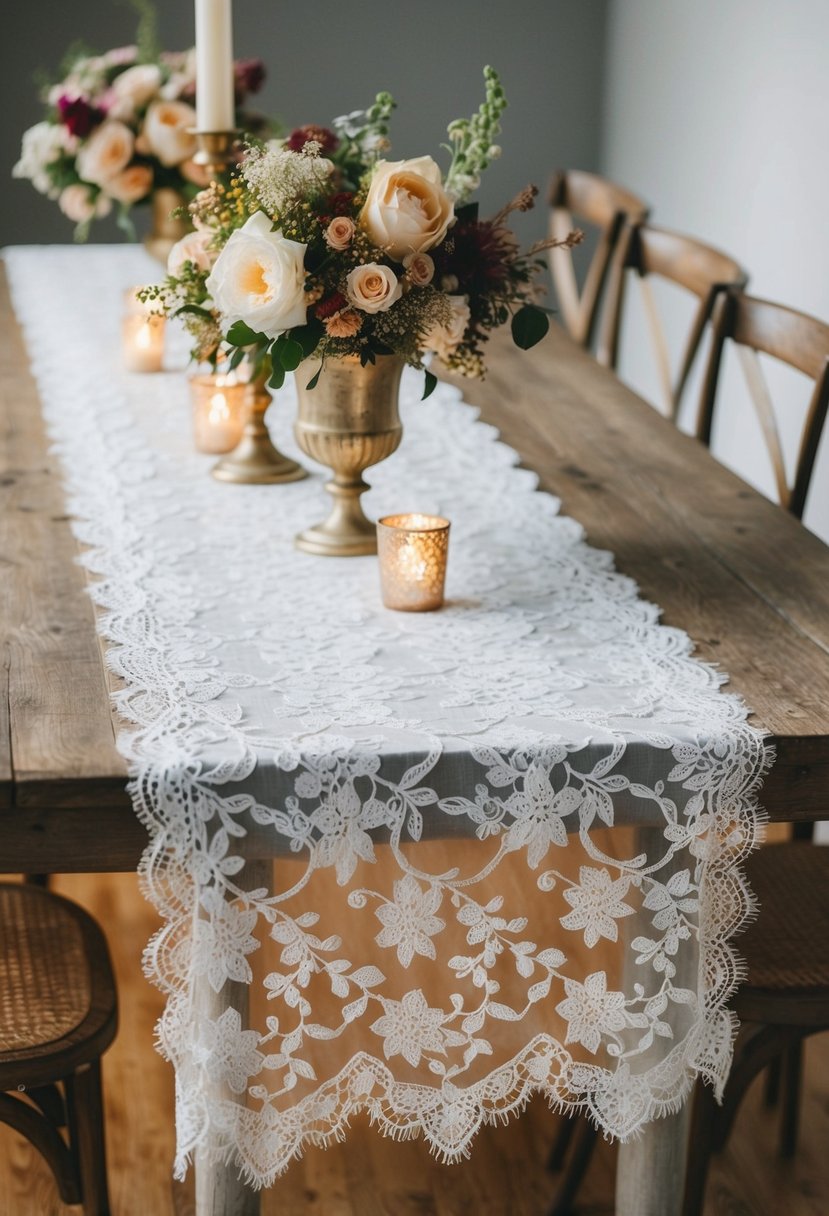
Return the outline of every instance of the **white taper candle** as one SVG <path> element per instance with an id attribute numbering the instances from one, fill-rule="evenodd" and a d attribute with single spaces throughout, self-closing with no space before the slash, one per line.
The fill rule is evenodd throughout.
<path id="1" fill-rule="evenodd" d="M 235 127 L 233 54 L 232 41 L 231 0 L 195 0 L 196 48 L 196 92 L 197 126 L 200 131 L 229 131 Z"/>

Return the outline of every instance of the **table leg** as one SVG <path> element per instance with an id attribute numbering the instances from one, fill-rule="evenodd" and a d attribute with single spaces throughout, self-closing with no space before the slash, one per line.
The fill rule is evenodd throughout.
<path id="1" fill-rule="evenodd" d="M 211 1155 L 209 1145 L 197 1151 L 195 1166 L 196 1188 L 196 1216 L 260 1216 L 260 1193 L 247 1186 L 239 1177 L 237 1166 L 224 1164 Z M 248 1014 L 249 990 L 247 984 L 227 983 L 218 995 L 205 979 L 199 985 L 196 996 L 200 1009 L 215 1019 L 230 1005 L 238 1010 L 244 1024 Z M 270 885 L 272 861 L 248 861 L 243 872 L 244 888 L 249 890 Z"/>
<path id="2" fill-rule="evenodd" d="M 639 1138 L 619 1147 L 616 1184 L 616 1216 L 680 1216 L 682 1209 L 687 1151 L 687 1139 L 691 1104 L 690 1099 L 677 1114 L 657 1119 L 646 1127 Z M 666 845 L 661 830 L 656 828 L 640 828 L 637 832 L 636 851 L 655 855 Z M 678 970 L 676 984 L 696 987 L 697 957 L 689 951 Z M 639 934 L 647 935 L 651 927 L 649 914 L 644 912 L 628 918 L 627 929 L 631 938 Z M 635 967 L 632 954 L 628 950 L 626 954 L 625 991 L 630 990 L 638 975 L 634 975 Z"/>

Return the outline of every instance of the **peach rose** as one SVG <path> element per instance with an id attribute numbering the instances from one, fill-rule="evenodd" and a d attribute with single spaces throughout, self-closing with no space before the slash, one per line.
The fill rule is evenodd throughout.
<path id="1" fill-rule="evenodd" d="M 178 241 L 171 250 L 167 262 L 167 273 L 175 278 L 179 276 L 186 262 L 191 262 L 198 270 L 210 270 L 217 257 L 217 252 L 210 248 L 213 238 L 212 232 L 208 229 L 202 229 L 187 234 Z"/>
<path id="2" fill-rule="evenodd" d="M 347 276 L 347 295 L 352 304 L 363 311 L 371 314 L 388 310 L 402 295 L 402 285 L 390 268 L 376 263 L 369 263 L 354 268 Z"/>
<path id="3" fill-rule="evenodd" d="M 119 121 L 107 120 L 97 128 L 79 150 L 76 163 L 77 171 L 82 179 L 97 185 L 104 185 L 127 166 L 133 154 L 134 140 L 133 134 L 127 126 Z"/>
<path id="4" fill-rule="evenodd" d="M 405 161 L 393 162 L 378 161 L 373 172 L 364 206 L 360 215 L 360 223 L 374 242 L 396 260 L 402 260 L 407 254 L 423 252 L 441 242 L 454 218 L 454 204 L 443 189 L 440 169 L 431 157 L 426 156 Z"/>
<path id="5" fill-rule="evenodd" d="M 470 311 L 466 296 L 448 296 L 449 301 L 452 307 L 452 316 L 447 325 L 433 326 L 424 339 L 424 349 L 433 351 L 442 359 L 446 359 L 451 356 L 461 343 L 470 318 Z"/>
<path id="6" fill-rule="evenodd" d="M 106 215 L 111 209 L 111 201 L 105 194 L 99 194 L 94 200 L 88 187 L 80 183 L 75 183 L 64 188 L 59 195 L 58 204 L 61 211 L 72 221 L 76 223 L 84 223 L 92 219 Z"/>
<path id="7" fill-rule="evenodd" d="M 190 130 L 196 126 L 196 113 L 192 107 L 180 101 L 155 101 L 149 107 L 146 114 L 143 134 L 152 153 L 166 166 L 173 166 L 191 159 L 196 149 L 196 141 Z"/>
<path id="8" fill-rule="evenodd" d="M 331 249 L 338 251 L 344 251 L 352 241 L 355 231 L 355 225 L 352 219 L 342 216 L 332 220 L 325 232 L 324 239 Z"/>
<path id="9" fill-rule="evenodd" d="M 114 79 L 111 86 L 112 92 L 117 101 L 126 103 L 134 110 L 146 105 L 159 90 L 162 80 L 161 68 L 153 64 L 137 64 L 128 68 Z"/>
<path id="10" fill-rule="evenodd" d="M 420 286 L 428 285 L 432 281 L 435 271 L 435 265 L 433 260 L 427 253 L 414 253 L 406 256 L 402 261 L 407 273 L 406 277 L 413 285 Z"/>
<path id="11" fill-rule="evenodd" d="M 143 198 L 150 193 L 153 183 L 153 174 L 151 168 L 145 165 L 135 164 L 123 170 L 107 182 L 105 187 L 107 194 L 119 202 L 126 204 L 132 204 Z"/>

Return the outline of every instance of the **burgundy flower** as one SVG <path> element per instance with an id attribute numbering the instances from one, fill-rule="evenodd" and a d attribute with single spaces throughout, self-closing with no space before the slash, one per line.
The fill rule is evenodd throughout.
<path id="1" fill-rule="evenodd" d="M 61 120 L 72 135 L 83 138 L 89 135 L 93 128 L 101 123 L 105 116 L 104 111 L 92 105 L 87 101 L 80 97 L 73 98 L 67 95 L 63 95 L 58 100 L 57 107 Z"/>
<path id="2" fill-rule="evenodd" d="M 286 147 L 291 151 L 300 152 L 308 142 L 314 141 L 320 144 L 322 153 L 326 154 L 335 151 L 339 144 L 339 140 L 335 133 L 328 129 L 312 124 L 308 124 L 295 129 L 286 140 Z"/>
<path id="3" fill-rule="evenodd" d="M 249 94 L 256 93 L 261 89 L 266 77 L 266 69 L 263 61 L 258 58 L 250 58 L 234 61 L 234 80 L 237 97 L 241 98 Z"/>
<path id="4" fill-rule="evenodd" d="M 332 217 L 348 215 L 352 208 L 354 197 L 354 192 L 348 191 L 343 191 L 334 195 L 328 200 L 327 207 Z"/>
<path id="5" fill-rule="evenodd" d="M 315 314 L 319 319 L 324 320 L 339 312 L 348 306 L 348 300 L 340 293 L 336 291 L 333 295 L 321 301 L 316 305 Z"/>
<path id="6" fill-rule="evenodd" d="M 454 276 L 458 281 L 457 290 L 463 293 L 487 293 L 504 286 L 509 280 L 517 249 L 513 235 L 508 229 L 487 221 L 460 221 L 449 233 L 444 245 L 430 251 L 436 266 L 436 279 L 446 276 Z"/>

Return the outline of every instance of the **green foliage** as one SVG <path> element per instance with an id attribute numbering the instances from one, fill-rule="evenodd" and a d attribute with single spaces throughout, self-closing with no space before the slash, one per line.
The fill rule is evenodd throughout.
<path id="1" fill-rule="evenodd" d="M 545 310 L 535 305 L 525 304 L 512 316 L 511 329 L 514 342 L 521 350 L 528 350 L 541 341 L 548 331 L 549 323 Z"/>
<path id="2" fill-rule="evenodd" d="M 238 320 L 231 326 L 226 335 L 226 341 L 231 345 L 239 347 L 247 347 L 267 344 L 269 340 L 266 335 L 253 331 L 244 321 Z"/>
<path id="3" fill-rule="evenodd" d="M 432 393 L 436 387 L 438 382 L 437 377 L 427 369 L 424 369 L 424 389 L 421 400 L 426 400 Z"/>

